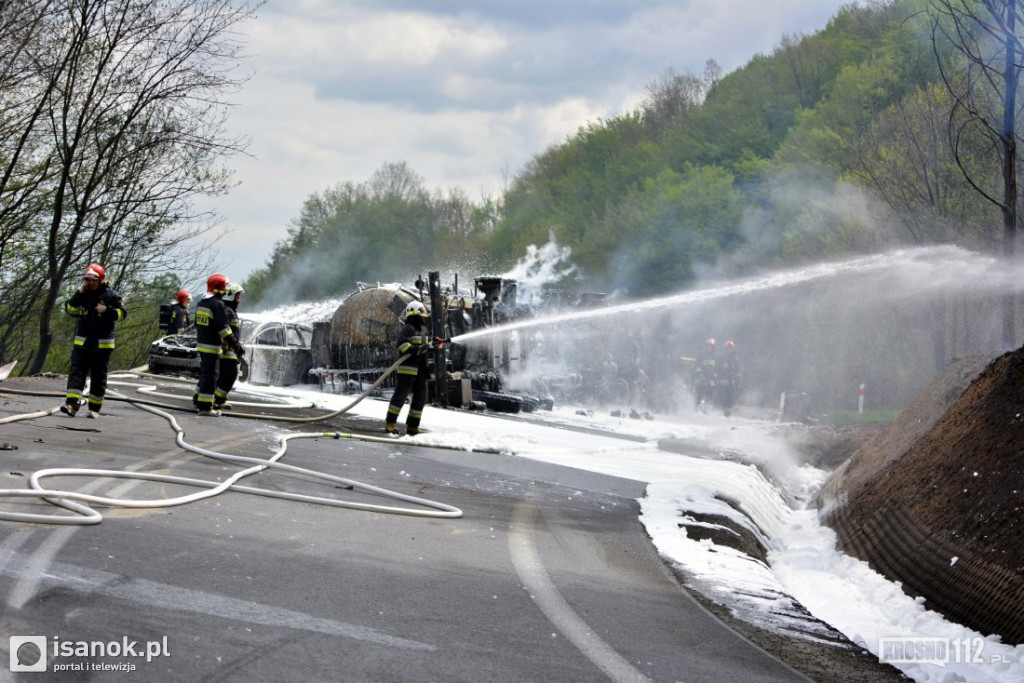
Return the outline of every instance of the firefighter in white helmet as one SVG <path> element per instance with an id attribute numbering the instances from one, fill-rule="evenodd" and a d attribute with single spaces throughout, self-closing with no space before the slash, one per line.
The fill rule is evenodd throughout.
<path id="1" fill-rule="evenodd" d="M 396 349 L 400 355 L 408 355 L 396 369 L 396 386 L 387 411 L 385 429 L 390 434 L 398 433 L 396 425 L 401 410 L 408 396 L 412 395 L 410 408 L 406 421 L 406 435 L 413 436 L 418 435 L 423 410 L 427 399 L 428 370 L 427 365 L 428 350 L 435 347 L 427 328 L 428 314 L 424 305 L 419 301 L 412 301 L 406 307 L 400 317 L 403 324 L 397 336 Z"/>
<path id="2" fill-rule="evenodd" d="M 214 393 L 214 410 L 231 409 L 228 400 L 228 395 L 232 389 L 239 374 L 239 365 L 245 350 L 241 342 L 240 323 L 237 311 L 238 306 L 241 302 L 244 289 L 240 284 L 229 281 L 225 289 L 223 300 L 229 326 L 236 343 L 233 347 L 227 344 L 222 344 L 218 368 L 216 387 Z"/>

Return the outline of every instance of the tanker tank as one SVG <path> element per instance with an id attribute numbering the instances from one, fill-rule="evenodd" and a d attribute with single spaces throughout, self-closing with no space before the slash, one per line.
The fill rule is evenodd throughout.
<path id="1" fill-rule="evenodd" d="M 418 300 L 427 304 L 432 313 L 433 336 L 449 338 L 514 318 L 518 308 L 515 304 L 516 281 L 485 277 L 477 279 L 474 295 L 459 294 L 456 287 L 440 291 L 436 273 L 431 273 L 432 288 L 429 295 L 420 289 L 425 283 L 418 281 L 416 290 L 396 284 L 359 284 L 359 290 L 345 298 L 335 311 L 330 321 L 314 324 L 313 354 L 317 366 L 310 373 L 319 378 L 321 389 L 332 392 L 358 390 L 375 381 L 395 360 L 394 340 L 401 324 L 399 316 L 409 302 Z M 507 342 L 489 341 L 470 345 L 449 344 L 443 349 L 431 353 L 430 400 L 443 405 L 471 407 L 475 404 L 504 412 L 534 409 L 538 405 L 550 408 L 550 402 L 502 393 L 503 371 L 507 372 L 521 354 L 509 352 Z M 393 375 L 381 385 L 386 389 L 394 386 Z"/>

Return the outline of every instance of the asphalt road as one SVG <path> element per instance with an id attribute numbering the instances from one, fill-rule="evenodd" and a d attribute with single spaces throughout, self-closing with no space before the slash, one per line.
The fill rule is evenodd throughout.
<path id="1" fill-rule="evenodd" d="M 284 462 L 459 507 L 462 518 L 438 519 L 344 509 L 232 492 L 176 507 L 147 510 L 101 507 L 105 520 L 96 526 L 60 526 L 0 521 L 0 648 L 8 649 L 11 637 L 46 636 L 48 673 L 12 673 L 0 665 L 0 680 L 125 680 L 126 671 L 99 667 L 135 667 L 132 675 L 148 681 L 784 681 L 808 680 L 735 633 L 693 600 L 664 567 L 637 518 L 641 484 L 509 456 L 421 448 L 404 444 L 305 439 L 291 441 Z M 50 467 L 80 467 L 153 472 L 221 481 L 240 468 L 180 449 L 167 422 L 130 404 L 108 402 L 103 419 L 69 418 L 61 414 L 0 425 L 0 440 L 17 448 L 0 452 L 2 488 L 23 489 L 31 472 Z M 188 443 L 223 452 L 266 459 L 275 450 L 279 433 L 323 429 L 257 420 L 199 418 L 184 412 L 175 414 Z M 166 498 L 195 491 L 177 485 L 118 479 L 62 477 L 44 480 L 49 487 L 82 490 L 122 498 Z M 245 479 L 250 486 L 387 505 L 397 502 L 306 477 L 270 472 Z M 0 418 L 57 406 L 58 398 L 0 394 Z M 5 499 L 0 510 L 67 514 L 39 500 Z M 62 379 L 6 380 L 0 388 L 60 391 Z M 86 655 L 87 643 L 115 644 L 139 656 Z M 20 666 L 39 664 L 23 647 Z M 54 671 L 67 664 L 84 670 Z"/>

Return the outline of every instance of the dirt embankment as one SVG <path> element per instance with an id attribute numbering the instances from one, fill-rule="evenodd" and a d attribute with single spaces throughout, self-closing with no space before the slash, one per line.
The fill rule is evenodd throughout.
<path id="1" fill-rule="evenodd" d="M 842 549 L 866 561 L 883 574 L 902 583 L 906 591 L 925 598 L 927 606 L 985 634 L 999 633 L 1007 643 L 1024 643 L 1024 499 L 1024 348 L 988 361 L 975 358 L 954 362 L 887 428 L 870 439 L 834 472 L 821 494 L 822 519 L 836 529 Z"/>

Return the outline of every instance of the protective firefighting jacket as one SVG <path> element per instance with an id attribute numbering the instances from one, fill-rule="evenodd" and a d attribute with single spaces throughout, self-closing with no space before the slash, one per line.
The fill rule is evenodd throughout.
<path id="1" fill-rule="evenodd" d="M 397 337 L 396 348 L 400 355 L 411 354 L 398 367 L 395 371 L 399 374 L 417 375 L 420 371 L 427 372 L 427 352 L 430 338 L 427 332 L 424 322 L 419 320 L 419 315 L 411 318 L 402 327 Z M 419 324 L 412 322 L 417 320 Z"/>
<path id="2" fill-rule="evenodd" d="M 198 305 L 195 317 L 195 323 L 197 334 L 197 350 L 201 353 L 220 354 L 223 346 L 237 352 L 238 341 L 232 331 L 225 305 L 220 295 L 213 295 L 201 300 Z"/>
<path id="3" fill-rule="evenodd" d="M 192 322 L 188 308 L 179 302 L 175 301 L 171 306 L 171 323 L 168 330 L 169 334 L 179 334 L 191 326 Z"/>
<path id="4" fill-rule="evenodd" d="M 713 351 L 708 351 L 697 360 L 693 373 L 693 385 L 696 387 L 711 387 L 715 386 L 716 372 L 716 358 Z"/>
<path id="5" fill-rule="evenodd" d="M 77 291 L 65 304 L 65 313 L 77 319 L 76 335 L 74 341 L 75 346 L 84 346 L 87 340 L 96 339 L 100 349 L 115 349 L 114 327 L 116 323 L 126 319 L 127 314 L 119 294 L 103 281 L 96 290 Z M 101 301 L 107 309 L 101 314 L 95 309 Z"/>
<path id="6" fill-rule="evenodd" d="M 739 367 L 737 357 L 735 352 L 727 352 L 722 358 L 718 360 L 716 368 L 716 382 L 718 386 L 738 386 L 739 382 Z"/>

